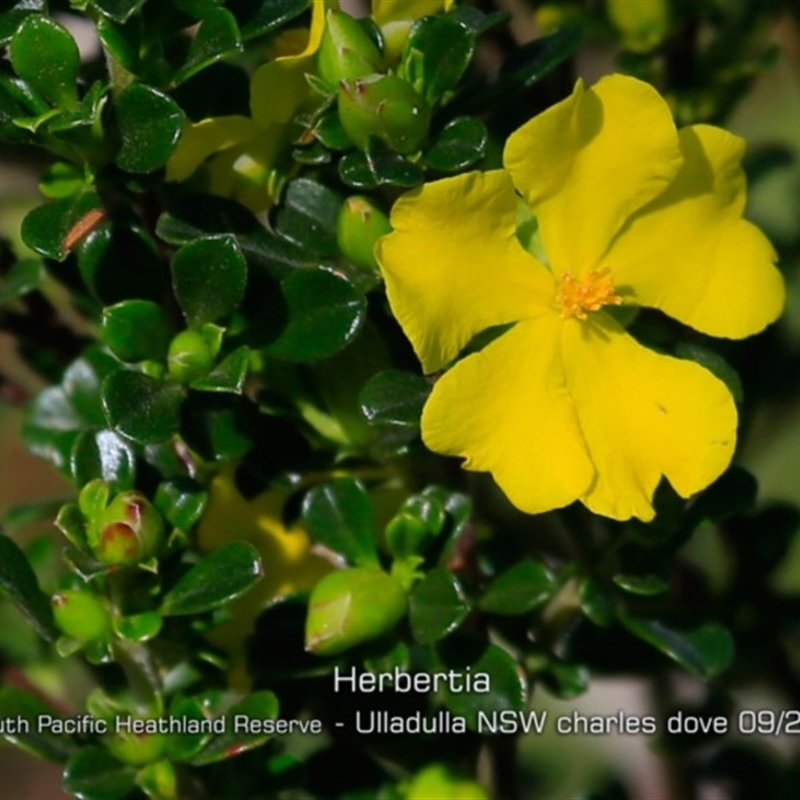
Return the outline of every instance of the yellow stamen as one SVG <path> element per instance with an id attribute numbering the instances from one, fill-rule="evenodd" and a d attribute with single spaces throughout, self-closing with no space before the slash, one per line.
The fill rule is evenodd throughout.
<path id="1" fill-rule="evenodd" d="M 587 320 L 587 312 L 596 311 L 607 305 L 621 305 L 623 300 L 616 292 L 609 268 L 604 268 L 597 270 L 591 270 L 582 280 L 578 279 L 570 272 L 562 272 L 560 286 L 556 299 L 557 304 L 561 312 L 561 317 L 565 319 L 573 316 L 582 321 Z"/>

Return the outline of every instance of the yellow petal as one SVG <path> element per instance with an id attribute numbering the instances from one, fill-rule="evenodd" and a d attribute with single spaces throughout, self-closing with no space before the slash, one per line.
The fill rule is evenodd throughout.
<path id="1" fill-rule="evenodd" d="M 455 0 L 415 0 L 373 0 L 372 7 L 372 15 L 376 23 L 380 25 L 399 20 L 414 20 L 426 15 L 435 14 L 442 10 L 449 10 L 453 5 Z"/>
<path id="2" fill-rule="evenodd" d="M 776 257 L 771 244 L 758 228 L 742 218 L 745 201 L 745 177 L 740 165 L 744 150 L 743 140 L 716 127 L 698 126 L 681 130 L 680 141 L 686 162 L 669 189 L 633 217 L 620 234 L 605 258 L 617 285 L 629 285 L 635 303 L 654 307 L 709 335 L 739 338 L 758 332 L 777 318 L 783 307 L 785 293 L 783 279 L 773 263 Z"/>
<path id="3" fill-rule="evenodd" d="M 554 312 L 548 312 L 534 319 L 519 323 L 481 351 L 464 359 L 437 381 L 421 416 L 423 441 L 432 451 L 466 458 L 464 468 L 490 472 L 514 505 L 529 513 L 538 513 L 566 505 L 582 496 L 588 489 L 594 474 L 577 422 L 574 406 L 567 393 L 559 339 L 562 322 Z"/>
<path id="4" fill-rule="evenodd" d="M 475 334 L 491 326 L 517 321 L 537 314 L 552 299 L 555 290 L 552 276 L 534 257 L 525 252 L 516 237 L 516 197 L 510 180 L 502 170 L 484 173 L 475 172 L 431 183 L 401 198 L 392 209 L 391 222 L 395 231 L 379 241 L 376 252 L 386 282 L 387 294 L 394 313 L 414 347 L 426 373 L 436 371 L 455 357 Z"/>
<path id="5" fill-rule="evenodd" d="M 246 117 L 234 115 L 206 119 L 194 124 L 190 123 L 185 125 L 175 151 L 167 164 L 165 177 L 169 181 L 184 181 L 212 154 L 241 144 L 255 137 L 259 131 L 252 120 Z"/>
<path id="6" fill-rule="evenodd" d="M 572 95 L 525 124 L 508 139 L 504 154 L 504 163 L 538 220 L 544 245 L 554 273 L 570 272 L 579 277 L 600 266 L 600 259 L 615 235 L 630 215 L 665 190 L 677 172 L 682 161 L 677 135 L 668 106 L 652 86 L 630 77 L 611 74 L 586 91 L 580 80 Z"/>
<path id="7" fill-rule="evenodd" d="M 573 319 L 563 322 L 563 347 L 568 390 L 574 402 L 582 433 L 598 476 L 582 500 L 593 512 L 621 520 L 634 516 L 646 521 L 653 518 L 652 495 L 663 474 L 682 497 L 687 497 L 709 485 L 729 465 L 735 446 L 737 417 L 734 403 L 725 385 L 705 369 L 692 362 L 660 355 L 640 345 L 606 314 L 598 311 L 585 324 Z"/>

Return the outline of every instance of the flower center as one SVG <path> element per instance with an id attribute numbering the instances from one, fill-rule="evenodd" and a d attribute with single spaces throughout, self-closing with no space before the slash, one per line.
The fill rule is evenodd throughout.
<path id="1" fill-rule="evenodd" d="M 560 310 L 562 319 L 566 319 L 573 316 L 582 321 L 587 320 L 587 312 L 594 312 L 607 305 L 622 305 L 623 299 L 616 294 L 610 271 L 607 267 L 597 270 L 592 270 L 581 280 L 577 279 L 571 272 L 562 272 L 560 284 L 556 298 L 556 302 Z"/>

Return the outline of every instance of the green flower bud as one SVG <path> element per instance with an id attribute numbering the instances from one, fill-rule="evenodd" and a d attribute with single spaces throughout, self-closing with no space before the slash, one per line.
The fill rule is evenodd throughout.
<path id="1" fill-rule="evenodd" d="M 362 149 L 366 148 L 370 136 L 375 136 L 383 140 L 396 152 L 407 155 L 417 152 L 421 147 L 427 135 L 430 117 L 430 109 L 409 83 L 397 77 L 374 74 L 354 81 L 341 81 L 339 93 L 339 115 L 342 126 L 355 144 Z"/>
<path id="2" fill-rule="evenodd" d="M 377 637 L 391 630 L 406 613 L 406 592 L 395 578 L 378 569 L 372 568 L 349 568 L 328 574 L 316 586 L 311 595 L 305 633 L 306 649 L 318 655 L 329 656 L 338 654 L 354 646 Z"/>
<path id="3" fill-rule="evenodd" d="M 147 560 L 156 554 L 162 543 L 164 536 L 164 523 L 159 513 L 141 493 L 131 491 L 118 494 L 100 516 L 98 541 L 94 544 L 95 555 L 106 564 L 134 564 Z"/>
<path id="4" fill-rule="evenodd" d="M 323 79 L 335 86 L 342 80 L 352 80 L 374 73 L 380 69 L 382 61 L 380 50 L 367 33 L 362 23 L 345 12 L 331 9 L 327 11 L 326 24 L 318 53 L 318 70 Z"/>
<path id="5" fill-rule="evenodd" d="M 104 604 L 94 595 L 76 590 L 67 590 L 52 596 L 53 615 L 57 626 L 66 636 L 84 643 L 108 640 L 112 637 L 112 627 L 110 613 Z"/>
<path id="6" fill-rule="evenodd" d="M 486 789 L 475 781 L 460 778 L 452 774 L 445 766 L 438 764 L 432 764 L 424 769 L 413 778 L 408 786 L 406 793 L 406 800 L 427 800 L 434 797 L 438 800 L 490 800 L 490 795 Z"/>
<path id="7" fill-rule="evenodd" d="M 206 375 L 214 364 L 216 353 L 213 342 L 199 330 L 186 330 L 177 334 L 172 340 L 169 347 L 167 359 L 169 372 L 174 379 L 182 383 L 187 383 Z"/>
<path id="8" fill-rule="evenodd" d="M 352 263 L 363 269 L 378 271 L 378 265 L 374 253 L 374 248 L 377 240 L 392 231 L 388 217 L 365 197 L 354 196 L 347 199 L 341 207 L 337 222 L 337 238 L 340 250 Z"/>
<path id="9" fill-rule="evenodd" d="M 162 733 L 137 733 L 121 730 L 120 732 L 109 735 L 106 739 L 106 745 L 111 753 L 121 762 L 134 766 L 140 766 L 160 760 L 164 752 L 167 741 L 166 735 Z"/>
<path id="10" fill-rule="evenodd" d="M 623 46 L 628 50 L 637 53 L 645 53 L 651 51 L 663 42 L 667 35 L 669 27 L 669 5 L 667 0 L 647 0 L 647 2 L 632 2 L 628 0 L 607 0 L 607 11 L 610 20 L 621 34 Z"/>

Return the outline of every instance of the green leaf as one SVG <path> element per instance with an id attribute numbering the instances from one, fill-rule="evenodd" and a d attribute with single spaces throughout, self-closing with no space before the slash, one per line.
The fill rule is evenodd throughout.
<path id="1" fill-rule="evenodd" d="M 45 0 L 5 0 L 0 7 L 3 11 L 0 11 L 0 47 L 8 44 L 21 23 L 27 16 L 38 13 L 45 14 L 47 9 Z"/>
<path id="2" fill-rule="evenodd" d="M 252 448 L 253 442 L 256 412 L 252 404 L 244 398 L 225 393 L 214 395 L 191 393 L 183 408 L 180 433 L 188 445 L 205 460 L 230 461 L 240 458 Z"/>
<path id="3" fill-rule="evenodd" d="M 413 373 L 397 370 L 387 370 L 377 374 L 366 383 L 359 394 L 359 402 L 363 413 L 370 423 L 397 426 L 409 428 L 418 428 L 423 407 L 431 390 L 429 383 L 421 376 Z"/>
<path id="4" fill-rule="evenodd" d="M 454 88 L 469 65 L 476 45 L 476 36 L 470 27 L 452 15 L 424 17 L 415 24 L 405 44 L 400 69 L 403 77 L 430 103 L 437 101 L 448 91 Z"/>
<path id="5" fill-rule="evenodd" d="M 282 27 L 288 22 L 302 14 L 310 5 L 310 0 L 239 0 L 232 10 L 238 22 L 242 37 L 245 41 L 269 33 Z"/>
<path id="6" fill-rule="evenodd" d="M 424 182 L 424 174 L 421 168 L 390 148 L 378 138 L 372 136 L 365 151 L 356 151 L 343 156 L 339 162 L 339 174 L 344 183 L 359 190 L 369 190 L 381 185 L 389 185 L 404 188 L 411 188 Z"/>
<path id="7" fill-rule="evenodd" d="M 600 627 L 606 627 L 612 623 L 615 617 L 614 601 L 609 592 L 595 579 L 588 577 L 581 581 L 579 589 L 579 595 L 581 607 L 587 618 Z"/>
<path id="8" fill-rule="evenodd" d="M 72 238 L 67 236 L 76 229 L 78 223 L 97 216 L 102 209 L 102 203 L 97 193 L 90 190 L 74 196 L 37 206 L 26 215 L 21 225 L 21 236 L 25 244 L 37 253 L 58 261 L 63 261 L 69 252 L 66 246 L 70 244 Z"/>
<path id="9" fill-rule="evenodd" d="M 42 285 L 46 274 L 43 263 L 39 259 L 31 258 L 17 261 L 8 272 L 0 285 L 0 306 L 38 289 Z"/>
<path id="10" fill-rule="evenodd" d="M 115 430 L 139 444 L 148 444 L 165 440 L 177 432 L 180 422 L 180 409 L 185 396 L 185 390 L 176 384 L 168 383 L 142 373 L 126 370 L 121 370 L 108 376 L 102 385 L 102 403 L 108 423 Z"/>
<path id="11" fill-rule="evenodd" d="M 166 355 L 170 337 L 169 323 L 162 307 L 150 301 L 133 299 L 124 301 L 103 309 L 102 332 L 103 341 L 120 360 L 131 363 L 147 360 L 163 360 Z"/>
<path id="12" fill-rule="evenodd" d="M 186 61 L 173 77 L 173 83 L 179 84 L 225 56 L 241 50 L 242 45 L 238 26 L 232 12 L 222 8 L 217 8 L 205 15 L 193 39 Z"/>
<path id="13" fill-rule="evenodd" d="M 178 198 L 159 217 L 156 227 L 156 235 L 168 244 L 183 245 L 211 235 L 227 233 L 235 235 L 240 241 L 246 235 L 265 230 L 253 214 L 241 205 L 231 200 L 211 195 L 195 194 Z"/>
<path id="14" fill-rule="evenodd" d="M 110 430 L 86 431 L 79 434 L 73 445 L 70 465 L 73 479 L 79 487 L 94 479 L 100 479 L 112 485 L 118 491 L 132 489 L 135 483 L 136 469 L 136 459 L 134 449 L 115 432 Z"/>
<path id="15" fill-rule="evenodd" d="M 163 618 L 155 612 L 146 612 L 144 613 L 119 618 L 114 620 L 114 629 L 116 633 L 128 641 L 137 642 L 143 642 L 148 641 L 158 635 L 162 626 Z"/>
<path id="16" fill-rule="evenodd" d="M 551 34 L 534 40 L 515 49 L 502 65 L 500 80 L 500 96 L 521 90 L 532 85 L 554 69 L 576 51 L 581 42 L 583 32 L 581 26 L 566 26 Z"/>
<path id="17" fill-rule="evenodd" d="M 647 573 L 639 575 L 635 574 L 617 574 L 613 576 L 613 582 L 624 591 L 633 594 L 644 596 L 653 596 L 666 593 L 669 589 L 670 583 L 668 574 Z"/>
<path id="18" fill-rule="evenodd" d="M 179 106 L 167 95 L 150 86 L 136 83 L 130 85 L 119 94 L 115 103 L 117 124 L 121 140 L 121 146 L 114 161 L 121 169 L 135 173 L 150 173 L 164 166 L 174 151 L 181 133 L 184 116 Z"/>
<path id="19" fill-rule="evenodd" d="M 589 687 L 590 674 L 584 666 L 559 661 L 552 661 L 541 677 L 543 683 L 553 695 L 561 699 L 566 700 L 574 698 L 584 693 Z"/>
<path id="20" fill-rule="evenodd" d="M 715 623 L 708 623 L 689 631 L 676 630 L 656 620 L 646 619 L 627 613 L 620 613 L 619 618 L 631 633 L 650 644 L 689 671 L 706 678 L 716 677 L 732 664 L 735 653 L 733 637 L 726 629 Z"/>
<path id="21" fill-rule="evenodd" d="M 353 340 L 364 322 L 366 311 L 366 300 L 345 278 L 323 270 L 296 270 L 281 282 L 279 295 L 272 297 L 265 310 L 273 337 L 266 350 L 270 355 L 293 361 L 313 361 L 332 355 Z"/>
<path id="22" fill-rule="evenodd" d="M 134 14 L 140 10 L 147 0 L 91 0 L 96 8 L 104 15 L 119 23 L 124 23 Z"/>
<path id="23" fill-rule="evenodd" d="M 433 146 L 426 152 L 422 162 L 425 166 L 444 173 L 450 173 L 462 171 L 473 165 L 485 156 L 488 139 L 488 133 L 483 122 L 473 117 L 461 117 L 450 121 L 440 134 Z"/>
<path id="24" fill-rule="evenodd" d="M 97 746 L 88 746 L 81 749 L 70 758 L 64 773 L 64 789 L 80 800 L 123 800 L 135 786 L 135 777 L 136 771 L 133 767 L 123 765 L 112 756 L 106 748 Z"/>
<path id="25" fill-rule="evenodd" d="M 258 551 L 249 543 L 238 541 L 223 546 L 206 557 L 184 575 L 165 597 L 161 609 L 162 615 L 169 616 L 198 614 L 213 610 L 244 594 L 262 578 L 264 573 Z"/>
<path id="26" fill-rule="evenodd" d="M 69 401 L 84 423 L 82 427 L 105 425 L 105 418 L 100 396 L 102 382 L 107 375 L 120 368 L 118 362 L 111 356 L 96 345 L 85 350 L 81 357 L 72 362 L 63 375 L 62 386 Z"/>
<path id="27" fill-rule="evenodd" d="M 171 525 L 186 532 L 190 531 L 203 514 L 208 500 L 208 494 L 201 486 L 191 479 L 187 478 L 178 478 L 163 482 L 159 485 L 154 501 L 155 506 Z"/>
<path id="28" fill-rule="evenodd" d="M 446 569 L 435 569 L 414 587 L 409 597 L 409 618 L 414 638 L 421 644 L 433 644 L 456 630 L 469 614 L 470 606 L 457 578 Z"/>
<path id="29" fill-rule="evenodd" d="M 59 636 L 54 624 L 49 598 L 39 587 L 38 580 L 26 556 L 16 543 L 7 536 L 0 534 L 0 588 L 25 616 L 40 635 L 49 641 L 53 641 Z"/>
<path id="30" fill-rule="evenodd" d="M 275 228 L 279 234 L 312 252 L 327 257 L 336 257 L 339 253 L 337 244 L 336 225 L 343 198 L 317 181 L 301 178 L 291 182 L 288 186 L 276 217 Z"/>
<path id="31" fill-rule="evenodd" d="M 28 752 L 45 759 L 58 763 L 64 763 L 76 749 L 76 744 L 70 735 L 50 733 L 43 724 L 47 719 L 60 720 L 60 715 L 39 697 L 14 686 L 8 685 L 0 689 L 0 718 L 7 722 L 3 729 L 2 738 Z M 29 722 L 27 726 L 19 725 L 17 731 L 13 731 L 10 722 L 19 719 Z"/>
<path id="32" fill-rule="evenodd" d="M 46 388 L 36 396 L 28 408 L 24 419 L 22 432 L 24 444 L 33 454 L 47 461 L 59 469 L 65 469 L 70 462 L 72 446 L 78 434 L 86 425 L 75 410 L 60 385 Z"/>
<path id="33" fill-rule="evenodd" d="M 185 245 L 174 255 L 171 267 L 176 298 L 189 324 L 195 326 L 208 322 L 214 322 L 231 314 L 237 307 L 244 296 L 247 279 L 247 266 L 235 238 L 231 235 L 219 235 L 202 238 Z"/>
<path id="34" fill-rule="evenodd" d="M 527 688 L 524 676 L 514 659 L 502 648 L 481 640 L 456 634 L 443 640 L 436 645 L 437 667 L 442 671 L 452 670 L 465 675 L 469 666 L 473 682 L 477 673 L 484 673 L 488 676 L 489 692 L 469 691 L 455 692 L 449 687 L 440 693 L 450 713 L 465 717 L 469 728 L 476 729 L 478 712 L 489 714 L 506 710 L 520 711 L 525 708 L 527 699 Z"/>
<path id="35" fill-rule="evenodd" d="M 79 269 L 86 285 L 93 295 L 105 304 L 113 304 L 132 298 L 147 298 L 151 300 L 161 300 L 167 285 L 167 275 L 162 259 L 157 251 L 155 243 L 145 229 L 139 225 L 118 221 L 99 224 L 83 238 L 76 248 Z"/>
<path id="36" fill-rule="evenodd" d="M 557 581 L 549 569 L 540 562 L 528 559 L 520 562 L 495 578 L 480 599 L 478 605 L 482 610 L 497 614 L 510 616 L 526 614 L 547 602 L 557 588 Z"/>
<path id="37" fill-rule="evenodd" d="M 250 363 L 250 351 L 245 347 L 241 347 L 231 353 L 205 376 L 194 381 L 190 385 L 192 389 L 200 391 L 242 394 Z"/>
<path id="38" fill-rule="evenodd" d="M 376 541 L 377 535 L 376 524 L 371 502 L 363 485 L 352 477 L 343 477 L 314 487 L 305 496 L 302 507 L 303 520 L 311 536 L 318 542 L 354 564 L 365 566 L 377 565 Z"/>
<path id="39" fill-rule="evenodd" d="M 26 17 L 13 36 L 10 47 L 11 62 L 18 76 L 28 83 L 33 89 L 54 104 L 66 108 L 75 108 L 78 104 L 77 79 L 80 63 L 80 57 L 77 45 L 69 32 L 55 20 L 37 13 Z"/>
<path id="40" fill-rule="evenodd" d="M 170 757 L 175 761 L 186 761 L 193 757 L 211 738 L 214 734 L 201 732 L 195 733 L 184 732 L 170 735 L 170 742 L 167 749 Z M 181 718 L 202 721 L 208 719 L 207 707 L 196 698 L 177 695 L 173 698 L 169 711 L 172 718 Z"/>
<path id="41" fill-rule="evenodd" d="M 196 766 L 208 764 L 235 756 L 263 745 L 274 735 L 263 732 L 263 720 L 277 720 L 279 708 L 277 697 L 271 692 L 263 690 L 249 695 L 229 709 L 226 714 L 225 732 L 215 738 L 189 762 Z"/>
<path id="42" fill-rule="evenodd" d="M 41 500 L 15 505 L 6 510 L 2 517 L 2 526 L 12 534 L 23 530 L 31 524 L 45 520 L 52 521 L 64 502 L 63 498 L 53 500 Z"/>

